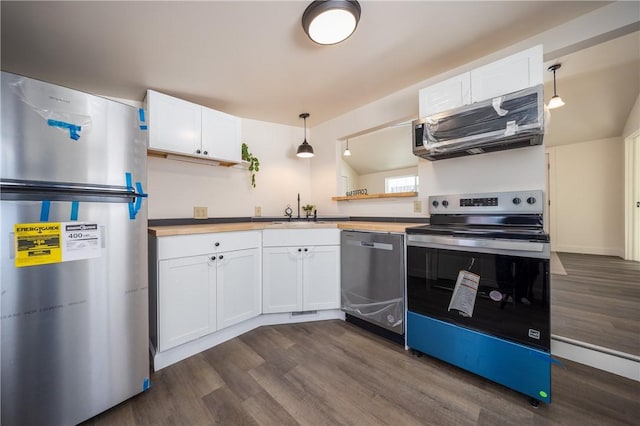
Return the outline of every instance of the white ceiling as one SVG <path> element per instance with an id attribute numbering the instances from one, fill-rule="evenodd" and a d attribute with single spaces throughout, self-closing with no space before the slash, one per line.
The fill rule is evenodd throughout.
<path id="1" fill-rule="evenodd" d="M 300 126 L 299 112 L 311 112 L 308 123 L 310 127 L 416 83 L 511 45 L 602 6 L 608 2 L 578 1 L 471 1 L 465 2 L 405 1 L 361 1 L 362 17 L 355 34 L 340 45 L 318 46 L 307 38 L 300 25 L 302 13 L 310 1 L 132 2 L 11 2 L 2 0 L 1 4 L 1 69 L 98 94 L 141 101 L 147 87 L 246 118 Z M 562 96 L 571 104 L 569 87 L 559 82 Z"/>

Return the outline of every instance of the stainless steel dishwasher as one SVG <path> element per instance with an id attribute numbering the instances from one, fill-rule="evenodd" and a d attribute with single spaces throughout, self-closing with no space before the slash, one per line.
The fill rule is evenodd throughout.
<path id="1" fill-rule="evenodd" d="M 403 343 L 404 328 L 405 284 L 405 247 L 403 234 L 396 234 L 354 231 L 341 231 L 341 308 L 346 314 L 347 320 L 396 341 Z"/>

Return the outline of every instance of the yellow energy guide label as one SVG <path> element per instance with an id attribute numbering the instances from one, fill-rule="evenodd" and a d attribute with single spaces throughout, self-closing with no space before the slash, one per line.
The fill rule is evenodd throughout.
<path id="1" fill-rule="evenodd" d="M 101 233 L 99 227 L 96 223 L 76 222 L 42 222 L 40 223 L 23 223 L 14 225 L 15 247 L 15 267 L 21 267 L 32 266 L 99 257 L 101 253 Z"/>

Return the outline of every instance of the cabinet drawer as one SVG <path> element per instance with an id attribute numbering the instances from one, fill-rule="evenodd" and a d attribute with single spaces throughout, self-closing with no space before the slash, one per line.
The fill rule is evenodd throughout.
<path id="1" fill-rule="evenodd" d="M 225 252 L 253 248 L 259 248 L 261 244 L 261 240 L 260 231 L 243 231 L 239 232 L 231 232 L 185 235 L 167 236 L 158 238 L 158 260 L 198 255 L 221 252 Z"/>
<path id="2" fill-rule="evenodd" d="M 340 230 L 336 228 L 322 229 L 285 229 L 263 230 L 263 247 L 306 246 L 329 245 L 340 245 Z"/>

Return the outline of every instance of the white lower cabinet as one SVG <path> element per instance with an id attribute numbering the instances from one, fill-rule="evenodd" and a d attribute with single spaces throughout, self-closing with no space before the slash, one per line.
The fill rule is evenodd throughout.
<path id="1" fill-rule="evenodd" d="M 216 302 L 215 271 L 212 267 L 208 256 L 194 256 L 190 257 L 159 261 L 158 286 L 158 309 L 159 313 L 158 336 L 159 350 L 163 351 L 203 336 L 216 330 Z"/>
<path id="2" fill-rule="evenodd" d="M 255 231 L 234 233 L 209 234 L 163 237 L 158 238 L 157 309 L 153 309 L 157 314 L 157 348 L 161 352 L 238 323 L 261 314 L 261 270 L 260 231 Z M 189 256 L 163 259 L 162 256 L 175 256 L 178 252 Z M 193 254 L 204 250 L 211 250 L 205 254 Z M 226 247 L 229 251 L 223 251 Z"/>
<path id="3" fill-rule="evenodd" d="M 339 229 L 326 229 L 324 230 L 263 230 L 263 313 L 273 313 L 331 309 L 338 309 L 340 305 L 340 260 Z"/>
<path id="4" fill-rule="evenodd" d="M 219 330 L 254 317 L 261 314 L 260 258 L 260 251 L 257 247 L 252 249 L 220 254 L 216 259 L 217 297 L 217 326 Z"/>

